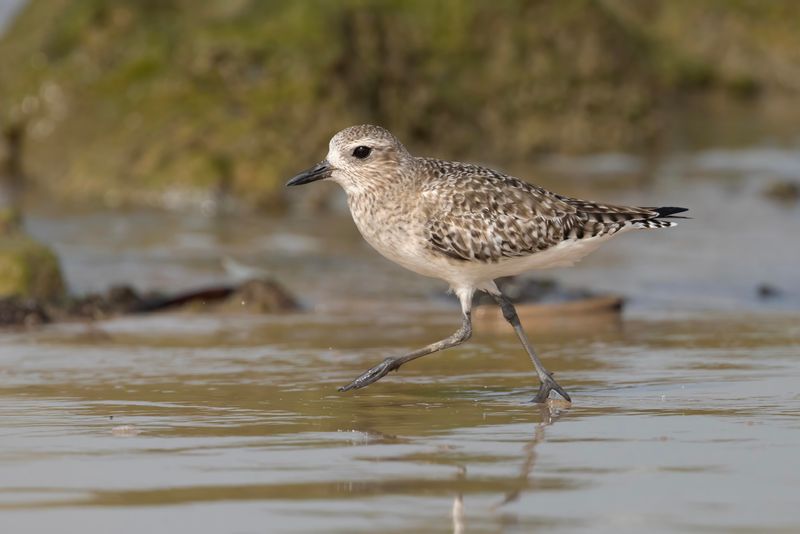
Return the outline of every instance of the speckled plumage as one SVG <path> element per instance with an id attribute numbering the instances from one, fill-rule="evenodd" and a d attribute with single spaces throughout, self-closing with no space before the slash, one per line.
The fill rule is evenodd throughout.
<path id="1" fill-rule="evenodd" d="M 345 190 L 353 219 L 364 238 L 385 257 L 415 272 L 447 281 L 460 299 L 467 326 L 472 295 L 477 290 L 485 291 L 497 298 L 512 325 L 513 306 L 505 301 L 493 281 L 499 277 L 520 274 L 526 270 L 572 264 L 615 235 L 634 228 L 663 228 L 676 224 L 663 219 L 686 210 L 682 208 L 649 208 L 606 205 L 562 196 L 503 173 L 477 165 L 412 156 L 390 132 L 377 126 L 361 125 L 342 130 L 331 139 L 326 160 L 290 181 L 290 186 L 328 178 L 340 184 Z M 547 393 L 557 386 L 533 353 L 520 328 L 517 332 L 533 360 Z M 348 389 L 362 387 L 384 376 L 363 378 L 377 366 L 351 384 Z M 394 368 L 422 354 L 401 360 Z M 438 345 L 430 351 L 445 348 Z"/>
<path id="2" fill-rule="evenodd" d="M 531 255 L 551 248 L 562 243 L 614 234 L 626 227 L 640 225 L 659 216 L 658 212 L 649 209 L 602 205 L 557 195 L 542 188 L 484 167 L 453 162 L 425 159 L 419 161 L 419 167 L 434 178 L 425 181 L 421 189 L 422 196 L 433 201 L 425 225 L 427 238 L 432 249 L 458 260 L 496 263 L 508 258 L 516 258 Z M 668 226 L 673 223 L 659 221 L 656 226 Z"/>
<path id="3" fill-rule="evenodd" d="M 328 159 L 335 169 L 330 177 L 345 188 L 354 221 L 366 240 L 384 256 L 420 274 L 445 279 L 456 290 L 463 286 L 473 286 L 478 289 L 490 288 L 494 278 L 516 274 L 530 269 L 572 264 L 608 238 L 626 229 L 667 227 L 675 224 L 661 219 L 658 211 L 651 208 L 609 206 L 561 196 L 521 180 L 482 166 L 412 156 L 390 132 L 376 126 L 362 125 L 343 130 L 332 139 Z M 368 160 L 360 161 L 348 156 L 353 148 L 365 144 L 373 148 Z"/>

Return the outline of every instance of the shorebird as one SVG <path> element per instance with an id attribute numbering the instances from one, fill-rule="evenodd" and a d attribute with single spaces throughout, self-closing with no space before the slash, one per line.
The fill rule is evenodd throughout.
<path id="1" fill-rule="evenodd" d="M 286 185 L 294 186 L 326 179 L 336 182 L 345 190 L 352 218 L 365 240 L 386 258 L 414 272 L 447 281 L 460 302 L 463 325 L 451 336 L 404 355 L 389 357 L 338 390 L 345 391 L 366 387 L 412 360 L 466 342 L 472 335 L 471 314 L 472 297 L 476 291 L 485 291 L 496 301 L 532 361 L 540 383 L 534 402 L 545 402 L 553 390 L 570 402 L 570 397 L 541 362 L 524 331 L 512 302 L 500 292 L 494 280 L 531 270 L 571 265 L 614 236 L 629 230 L 672 227 L 677 223 L 667 220 L 688 209 L 676 207 L 632 207 L 608 205 L 566 197 L 489 168 L 472 164 L 412 156 L 393 134 L 378 125 L 360 125 L 346 128 L 332 137 L 325 160 L 293 177 Z"/>

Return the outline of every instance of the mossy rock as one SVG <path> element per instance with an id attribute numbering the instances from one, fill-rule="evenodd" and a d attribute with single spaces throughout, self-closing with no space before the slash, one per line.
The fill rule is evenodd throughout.
<path id="1" fill-rule="evenodd" d="M 0 236 L 0 298 L 13 296 L 30 297 L 40 299 L 57 299 L 63 297 L 65 288 L 58 259 L 54 253 L 46 246 L 22 234 L 17 234 L 10 236 Z"/>
<path id="2" fill-rule="evenodd" d="M 0 236 L 4 236 L 16 234 L 22 226 L 22 216 L 18 209 L 0 207 Z"/>

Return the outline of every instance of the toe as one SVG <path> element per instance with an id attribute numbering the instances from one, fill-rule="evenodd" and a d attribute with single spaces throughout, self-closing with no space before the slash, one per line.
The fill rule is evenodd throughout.
<path id="1" fill-rule="evenodd" d="M 363 388 L 377 381 L 387 374 L 393 369 L 395 368 L 395 361 L 388 357 L 386 360 L 368 370 L 361 375 L 349 384 L 345 386 L 338 388 L 338 391 L 343 392 L 351 390 Z"/>
<path id="2" fill-rule="evenodd" d="M 551 391 L 555 391 L 567 401 L 571 403 L 571 397 L 567 393 L 556 381 L 549 377 L 541 383 L 539 390 L 533 400 L 534 403 L 544 403 L 548 400 Z"/>
<path id="3" fill-rule="evenodd" d="M 570 396 L 560 385 L 556 384 L 556 386 L 554 389 L 558 394 L 562 396 L 566 401 L 571 402 L 571 398 Z"/>

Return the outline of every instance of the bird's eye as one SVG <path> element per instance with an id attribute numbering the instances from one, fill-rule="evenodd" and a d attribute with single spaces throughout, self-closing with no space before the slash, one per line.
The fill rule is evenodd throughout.
<path id="1" fill-rule="evenodd" d="M 352 155 L 356 158 L 360 159 L 364 159 L 370 155 L 371 151 L 371 147 L 361 145 L 356 147 L 353 151 Z"/>

